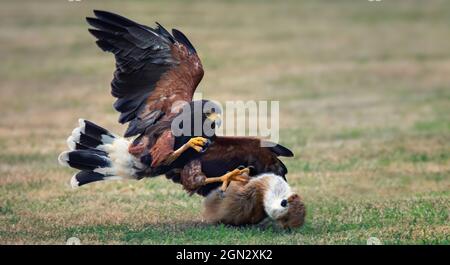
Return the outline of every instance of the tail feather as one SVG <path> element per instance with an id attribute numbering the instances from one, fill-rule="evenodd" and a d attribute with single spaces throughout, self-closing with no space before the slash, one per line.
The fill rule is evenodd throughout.
<path id="1" fill-rule="evenodd" d="M 73 130 L 71 135 L 69 136 L 67 140 L 67 144 L 70 150 L 77 150 L 77 148 L 83 149 L 90 148 L 95 148 L 103 143 L 99 140 L 82 133 L 80 127 L 78 127 Z"/>
<path id="2" fill-rule="evenodd" d="M 105 129 L 89 121 L 83 119 L 79 119 L 79 127 L 76 127 L 72 132 L 71 136 L 67 139 L 67 143 L 71 151 L 72 150 L 76 150 L 90 148 L 95 148 L 100 145 L 108 143 L 112 143 L 117 136 L 114 135 Z"/>
<path id="3" fill-rule="evenodd" d="M 92 171 L 87 171 L 83 170 L 75 174 L 72 178 L 70 182 L 71 186 L 74 188 L 87 184 L 94 182 L 106 180 L 116 180 L 123 179 L 122 177 L 116 176 L 106 176 L 100 173 Z"/>
<path id="4" fill-rule="evenodd" d="M 117 138 L 117 136 L 111 133 L 105 129 L 87 120 L 79 119 L 80 129 L 81 133 L 91 138 L 101 142 L 104 143 L 112 143 L 115 138 Z"/>
<path id="5" fill-rule="evenodd" d="M 60 153 L 59 160 L 61 164 L 67 165 L 73 168 L 84 170 L 93 170 L 99 168 L 111 167 L 112 162 L 111 161 L 105 152 L 98 150 L 94 150 L 87 149 L 83 150 L 77 150 L 66 152 Z"/>
<path id="6" fill-rule="evenodd" d="M 137 172 L 142 166 L 138 159 L 128 153 L 129 141 L 112 133 L 105 129 L 87 120 L 79 119 L 79 126 L 73 130 L 67 141 L 68 146 L 70 150 L 60 154 L 58 158 L 60 164 L 66 166 L 81 170 L 72 177 L 71 182 L 71 187 L 77 187 L 89 183 L 102 180 L 129 178 L 137 178 Z"/>

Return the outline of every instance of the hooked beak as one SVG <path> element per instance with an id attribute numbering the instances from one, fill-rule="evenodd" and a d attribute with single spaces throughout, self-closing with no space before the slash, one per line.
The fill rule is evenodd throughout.
<path id="1" fill-rule="evenodd" d="M 222 122 L 221 117 L 221 115 L 217 113 L 213 112 L 215 113 L 211 113 L 207 118 L 214 122 L 216 126 L 216 127 L 220 127 Z"/>

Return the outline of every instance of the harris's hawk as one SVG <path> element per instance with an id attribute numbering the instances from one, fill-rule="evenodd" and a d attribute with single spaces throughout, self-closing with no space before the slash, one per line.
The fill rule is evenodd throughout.
<path id="1" fill-rule="evenodd" d="M 119 123 L 129 123 L 124 137 L 136 137 L 131 141 L 119 136 L 85 119 L 79 119 L 79 127 L 75 128 L 67 141 L 70 150 L 62 153 L 59 157 L 60 164 L 81 170 L 72 177 L 71 184 L 74 187 L 97 181 L 123 178 L 138 179 L 164 174 L 172 180 L 183 184 L 184 188 L 190 192 L 206 195 L 221 184 L 224 191 L 231 180 L 244 181 L 243 175 L 255 175 L 266 172 L 273 172 L 284 178 L 288 170 L 276 156 L 292 156 L 292 152 L 280 145 L 263 148 L 259 139 L 246 137 L 220 137 L 215 135 L 215 127 L 220 121 L 221 108 L 216 104 L 209 100 L 192 101 L 193 94 L 204 73 L 201 62 L 194 47 L 184 34 L 174 28 L 171 34 L 159 24 L 154 28 L 139 24 L 131 20 L 110 12 L 94 10 L 95 17 L 87 17 L 87 21 L 93 28 L 88 31 L 97 39 L 96 43 L 104 51 L 113 53 L 116 61 L 116 68 L 111 85 L 111 94 L 117 98 L 113 107 L 120 112 Z M 174 134 L 174 122 L 186 113 L 191 119 L 183 119 L 177 128 L 190 129 L 190 134 Z M 209 126 L 203 126 L 199 132 L 193 128 L 199 118 L 202 124 L 209 122 Z"/>

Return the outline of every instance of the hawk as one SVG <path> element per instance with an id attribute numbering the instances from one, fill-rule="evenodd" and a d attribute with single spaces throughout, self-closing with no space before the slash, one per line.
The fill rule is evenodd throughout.
<path id="1" fill-rule="evenodd" d="M 284 183 L 287 170 L 279 156 L 294 156 L 290 150 L 276 143 L 265 148 L 260 139 L 249 137 L 225 137 L 215 135 L 215 128 L 220 125 L 221 109 L 219 105 L 209 100 L 192 101 L 193 95 L 204 74 L 203 66 L 193 45 L 181 31 L 174 29 L 170 33 L 158 23 L 152 28 L 110 12 L 94 10 L 95 17 L 88 17 L 87 21 L 92 27 L 89 31 L 96 39 L 96 44 L 104 51 L 115 55 L 116 67 L 111 84 L 111 95 L 117 99 L 113 106 L 120 114 L 118 122 L 123 124 L 128 123 L 128 127 L 123 137 L 119 136 L 88 120 L 80 119 L 78 127 L 73 130 L 67 141 L 70 150 L 60 154 L 59 163 L 80 170 L 71 178 L 71 186 L 76 187 L 97 181 L 119 179 L 138 179 L 163 175 L 177 183 L 181 183 L 189 193 L 207 196 L 214 190 L 225 192 L 231 181 L 250 183 L 252 177 L 267 173 L 273 174 Z M 292 194 L 288 192 L 276 199 L 280 207 L 286 207 L 286 203 Z M 200 119 L 203 125 L 201 130 L 196 130 L 195 123 Z M 178 133 L 187 129 L 188 134 Z"/>

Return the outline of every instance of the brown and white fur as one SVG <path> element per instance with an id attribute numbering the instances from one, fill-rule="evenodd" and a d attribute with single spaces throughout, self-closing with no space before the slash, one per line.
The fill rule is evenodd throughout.
<path id="1" fill-rule="evenodd" d="M 229 185 L 226 191 L 222 194 L 220 190 L 214 190 L 205 198 L 203 215 L 207 222 L 214 223 L 222 223 L 232 225 L 236 225 L 259 224 L 268 217 L 273 220 L 283 228 L 293 228 L 302 226 L 305 218 L 305 207 L 299 196 L 291 191 L 290 186 L 281 177 L 274 174 L 262 174 L 258 176 L 250 178 L 247 183 L 234 181 Z"/>

